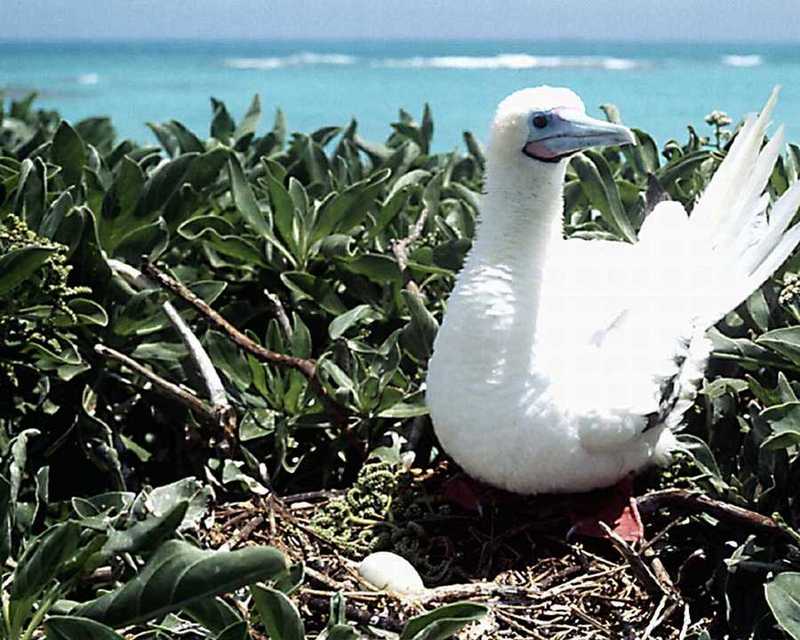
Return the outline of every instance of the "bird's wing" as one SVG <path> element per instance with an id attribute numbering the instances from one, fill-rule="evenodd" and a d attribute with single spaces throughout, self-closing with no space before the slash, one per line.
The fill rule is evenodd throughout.
<path id="1" fill-rule="evenodd" d="M 654 208 L 642 230 L 640 242 L 634 245 L 620 242 L 569 240 L 562 243 L 547 264 L 537 327 L 537 365 L 548 375 L 556 401 L 575 417 L 582 443 L 588 448 L 608 450 L 637 437 L 653 422 L 690 406 L 708 354 L 702 332 L 695 329 L 693 320 L 696 306 L 693 298 L 695 273 L 688 255 L 688 217 L 680 204 L 668 201 Z"/>
<path id="2" fill-rule="evenodd" d="M 800 204 L 800 180 L 793 184 L 772 203 L 765 190 L 784 141 L 782 128 L 764 145 L 764 137 L 777 96 L 775 90 L 758 116 L 748 117 L 689 217 L 679 203 L 669 201 L 658 204 L 641 227 L 638 244 L 590 243 L 574 240 L 561 242 L 545 274 L 540 321 L 537 325 L 537 365 L 550 379 L 555 400 L 574 416 L 580 438 L 586 448 L 608 449 L 638 437 L 651 424 L 676 425 L 692 402 L 711 351 L 704 332 L 749 296 L 788 258 L 800 241 L 800 224 L 791 225 Z"/>

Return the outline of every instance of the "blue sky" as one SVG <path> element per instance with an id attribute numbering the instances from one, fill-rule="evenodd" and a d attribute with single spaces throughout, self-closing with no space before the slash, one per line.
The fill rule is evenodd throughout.
<path id="1" fill-rule="evenodd" d="M 424 38 L 542 39 L 575 38 L 621 40 L 754 41 L 799 41 L 800 32 L 797 28 L 800 2 L 795 0 L 353 0 L 3 0 L 1 39 L 144 38 L 208 38 L 212 39 L 265 38 Z"/>

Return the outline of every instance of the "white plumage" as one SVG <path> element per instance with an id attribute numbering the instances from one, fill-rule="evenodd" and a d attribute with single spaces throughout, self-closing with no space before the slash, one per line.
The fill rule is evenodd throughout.
<path id="1" fill-rule="evenodd" d="M 761 148 L 776 96 L 774 92 L 759 116 L 748 118 L 690 217 L 678 202 L 662 202 L 647 217 L 636 244 L 568 239 L 562 236 L 563 188 L 568 153 L 598 143 L 584 110 L 580 99 L 569 90 L 543 87 L 517 92 L 500 104 L 493 124 L 487 159 L 487 179 L 477 240 L 459 276 L 434 346 L 427 382 L 427 399 L 438 438 L 445 449 L 470 475 L 501 488 L 524 493 L 581 491 L 610 485 L 650 463 L 667 463 L 676 443 L 672 431 L 694 399 L 710 353 L 706 330 L 752 293 L 784 262 L 800 240 L 800 225 L 788 228 L 800 203 L 800 180 L 770 206 L 764 190 L 783 143 L 782 129 Z"/>

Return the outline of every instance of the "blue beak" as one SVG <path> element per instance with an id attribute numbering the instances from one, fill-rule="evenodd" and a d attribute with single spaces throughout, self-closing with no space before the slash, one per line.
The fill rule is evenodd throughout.
<path id="1" fill-rule="evenodd" d="M 556 162 L 586 148 L 619 145 L 636 144 L 636 140 L 632 132 L 624 126 L 592 118 L 580 111 L 571 109 L 555 109 L 544 114 L 546 121 L 546 126 L 536 127 L 531 123 L 529 138 L 523 149 L 523 153 L 535 159 L 550 162 Z"/>

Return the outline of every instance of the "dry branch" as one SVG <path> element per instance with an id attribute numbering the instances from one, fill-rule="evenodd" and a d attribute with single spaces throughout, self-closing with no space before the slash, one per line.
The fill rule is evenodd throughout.
<path id="1" fill-rule="evenodd" d="M 162 305 L 162 309 L 172 325 L 180 336 L 199 374 L 203 381 L 219 427 L 229 442 L 235 443 L 237 431 L 237 417 L 234 409 L 230 403 L 223 383 L 212 362 L 210 357 L 194 333 L 178 312 L 171 302 L 165 301 Z M 121 261 L 112 259 L 109 263 L 113 270 L 131 286 L 137 289 L 157 288 L 159 286 L 147 278 L 137 269 Z"/>
<path id="2" fill-rule="evenodd" d="M 212 324 L 241 348 L 263 362 L 293 369 L 301 373 L 308 381 L 310 386 L 331 413 L 337 423 L 342 426 L 352 445 L 360 451 L 363 447 L 358 444 L 347 427 L 347 411 L 329 395 L 321 384 L 316 374 L 316 361 L 308 358 L 302 358 L 275 352 L 256 343 L 238 329 L 183 284 L 162 271 L 150 262 L 144 262 L 142 271 L 165 289 L 173 293 L 192 306 Z"/>
<path id="3" fill-rule="evenodd" d="M 787 529 L 774 519 L 750 510 L 717 500 L 700 493 L 683 489 L 668 489 L 651 493 L 637 499 L 637 506 L 644 511 L 654 511 L 669 507 L 694 513 L 707 513 L 722 521 L 739 526 L 743 526 L 766 534 L 788 538 L 794 541 L 795 539 Z"/>
<path id="4" fill-rule="evenodd" d="M 147 379 L 152 384 L 154 389 L 163 395 L 177 401 L 198 415 L 205 423 L 218 426 L 218 416 L 210 405 L 185 388 L 166 380 L 143 365 L 128 356 L 102 344 L 97 344 L 94 349 L 99 355 L 116 361 Z"/>

